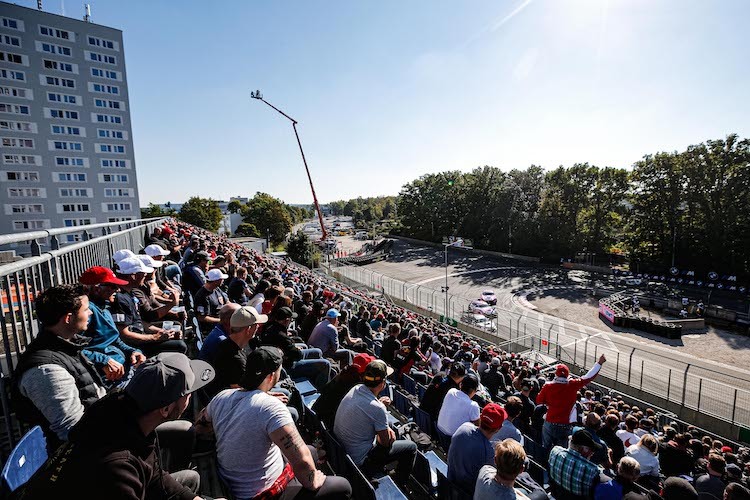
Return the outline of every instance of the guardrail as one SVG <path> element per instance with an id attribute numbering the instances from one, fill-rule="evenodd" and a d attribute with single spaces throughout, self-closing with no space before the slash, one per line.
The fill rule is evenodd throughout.
<path id="1" fill-rule="evenodd" d="M 39 254 L 0 266 L 0 293 L 2 300 L 0 311 L 0 330 L 2 334 L 2 355 L 0 359 L 0 378 L 6 385 L 15 366 L 19 353 L 23 352 L 39 331 L 34 310 L 34 297 L 44 289 L 61 284 L 76 283 L 81 273 L 86 269 L 95 265 L 111 267 L 113 253 L 121 249 L 129 249 L 136 252 L 143 247 L 144 239 L 165 218 L 155 218 L 121 222 L 64 228 L 0 236 L 0 244 L 30 241 L 32 253 L 36 250 Z M 6 395 L 3 391 L 0 396 L 5 431 L 0 439 L 0 447 L 5 454 L 13 446 L 21 430 L 14 428 Z M 71 233 L 85 234 L 84 241 L 57 248 L 41 253 L 35 239 L 51 237 L 53 243 L 57 236 Z M 100 230 L 103 235 L 95 237 L 91 230 Z"/>
<path id="2" fill-rule="evenodd" d="M 734 439 L 749 441 L 747 428 L 750 424 L 750 379 L 728 367 L 726 372 L 719 372 L 699 360 L 689 363 L 671 357 L 661 349 L 622 343 L 616 337 L 590 333 L 567 322 L 533 312 L 525 311 L 521 313 L 507 309 L 498 309 L 495 321 L 496 331 L 490 335 L 500 340 L 506 340 L 520 348 L 531 348 L 541 350 L 576 368 L 590 367 L 602 353 L 609 359 L 600 374 L 613 389 L 650 401 L 654 404 L 674 413 L 680 418 Z M 361 267 L 332 264 L 328 271 L 335 277 L 347 279 L 383 293 L 417 307 L 435 316 L 458 319 L 468 308 L 472 300 L 451 294 L 446 295 L 438 288 L 410 283 Z"/>

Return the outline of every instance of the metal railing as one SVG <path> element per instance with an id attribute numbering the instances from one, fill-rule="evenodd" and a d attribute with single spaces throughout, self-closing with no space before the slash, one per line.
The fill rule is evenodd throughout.
<path id="1" fill-rule="evenodd" d="M 112 267 L 112 254 L 121 249 L 129 249 L 137 253 L 143 247 L 144 239 L 165 218 L 152 218 L 139 220 L 55 229 L 8 235 L 0 235 L 0 244 L 30 241 L 33 256 L 0 266 L 0 294 L 2 301 L 0 308 L 0 330 L 2 334 L 2 355 L 0 359 L 0 375 L 2 386 L 6 386 L 16 364 L 18 356 L 38 334 L 38 328 L 34 308 L 34 297 L 44 289 L 61 284 L 76 283 L 82 272 L 89 267 L 97 265 Z M 6 393 L 1 393 L 4 433 L 0 447 L 5 451 L 14 444 L 19 432 L 13 427 Z M 81 234 L 83 241 L 63 246 L 56 243 L 58 235 Z M 36 239 L 50 237 L 53 250 L 41 252 Z M 94 236 L 93 230 L 100 232 L 101 236 Z"/>
<path id="2" fill-rule="evenodd" d="M 631 392 L 644 399 L 648 399 L 681 417 L 725 435 L 736 436 L 742 427 L 750 426 L 750 378 L 728 367 L 726 372 L 720 372 L 700 360 L 690 363 L 671 357 L 666 349 L 635 346 L 631 343 L 622 342 L 614 336 L 600 333 L 592 333 L 592 329 L 520 307 L 523 311 L 500 307 L 494 320 L 496 331 L 488 333 L 519 348 L 535 349 L 549 354 L 566 363 L 580 368 L 592 366 L 602 353 L 609 359 L 600 374 L 613 382 L 617 390 Z M 343 278 L 381 292 L 436 315 L 460 322 L 472 300 L 465 297 L 444 293 L 428 284 L 418 285 L 394 278 L 367 268 L 333 263 L 328 271 L 335 277 Z M 711 424 L 701 421 L 701 415 L 715 420 Z"/>

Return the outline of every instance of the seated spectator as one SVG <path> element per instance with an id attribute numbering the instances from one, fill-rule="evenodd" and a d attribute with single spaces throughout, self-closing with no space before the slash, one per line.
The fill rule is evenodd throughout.
<path id="1" fill-rule="evenodd" d="M 664 500 L 697 500 L 699 496 L 695 489 L 685 478 L 671 477 L 665 480 L 661 492 L 661 498 Z M 658 498 L 654 496 L 649 495 L 649 498 Z M 720 499 L 723 497 L 719 496 L 714 498 Z M 706 497 L 707 500 L 712 499 L 712 497 Z"/>
<path id="2" fill-rule="evenodd" d="M 121 339 L 109 308 L 118 286 L 128 283 L 124 280 L 118 279 L 110 269 L 98 266 L 94 266 L 84 271 L 79 280 L 85 287 L 89 301 L 89 308 L 92 313 L 84 335 L 91 339 L 83 352 L 100 372 L 106 386 L 111 387 L 122 386 L 129 381 L 135 368 L 146 359 L 141 351 L 125 344 Z"/>
<path id="3" fill-rule="evenodd" d="M 347 349 L 340 349 L 339 346 L 337 326 L 340 314 L 337 309 L 329 309 L 324 319 L 317 324 L 309 337 L 308 346 L 320 349 L 325 357 L 339 361 L 342 368 L 351 364 L 352 358 L 354 353 Z"/>
<path id="4" fill-rule="evenodd" d="M 448 462 L 447 478 L 469 493 L 473 493 L 481 467 L 492 463 L 494 459 L 493 444 L 490 440 L 498 431 L 506 420 L 507 416 L 505 411 L 499 404 L 489 403 L 482 409 L 479 426 L 469 422 L 462 424 L 454 434 L 452 439 L 447 458 Z"/>
<path id="5" fill-rule="evenodd" d="M 578 391 L 596 378 L 602 366 L 606 361 L 606 357 L 602 354 L 590 371 L 580 379 L 569 378 L 569 368 L 563 364 L 558 364 L 555 371 L 555 379 L 545 384 L 540 391 L 536 399 L 537 404 L 544 404 L 548 407 L 543 428 L 543 448 L 548 451 L 553 445 L 562 446 L 567 446 L 567 441 L 572 431 L 571 420 L 571 413 L 575 404 Z"/>
<path id="6" fill-rule="evenodd" d="M 252 296 L 252 292 L 246 280 L 247 278 L 247 269 L 241 266 L 236 268 L 236 274 L 234 278 L 232 278 L 227 287 L 227 294 L 230 301 L 237 303 L 243 306 L 247 304 Z"/>
<path id="7" fill-rule="evenodd" d="M 257 284 L 253 292 L 253 295 L 250 299 L 247 305 L 254 307 L 260 314 L 262 310 L 262 305 L 265 300 L 265 293 L 267 289 L 271 286 L 269 281 L 262 279 Z"/>
<path id="8" fill-rule="evenodd" d="M 744 486 L 736 482 L 732 482 L 725 488 L 723 500 L 750 500 L 750 490 Z"/>
<path id="9" fill-rule="evenodd" d="M 644 485 L 651 486 L 658 482 L 660 471 L 659 459 L 656 456 L 658 452 L 658 442 L 654 436 L 649 433 L 640 438 L 638 443 L 627 448 L 626 452 L 626 456 L 630 456 L 639 462 L 640 468 L 641 481 Z M 650 478 L 654 478 L 654 481 L 649 481 Z"/>
<path id="10" fill-rule="evenodd" d="M 607 446 L 611 453 L 611 464 L 616 465 L 625 454 L 625 448 L 622 440 L 616 434 L 620 421 L 619 416 L 615 413 L 611 413 L 606 416 L 604 424 L 599 430 L 598 435 Z"/>
<path id="11" fill-rule="evenodd" d="M 595 489 L 594 500 L 620 500 L 627 494 L 636 491 L 635 483 L 638 479 L 640 475 L 640 465 L 633 457 L 624 457 L 619 462 L 617 466 L 617 473 L 615 477 L 609 481 L 601 483 Z"/>
<path id="12" fill-rule="evenodd" d="M 606 443 L 599 437 L 598 433 L 601 427 L 601 419 L 597 413 L 593 412 L 590 412 L 585 415 L 583 427 L 575 427 L 574 432 L 578 429 L 583 428 L 588 431 L 594 441 L 601 445 L 601 448 L 596 451 L 590 458 L 589 460 L 598 465 L 605 466 L 608 462 L 608 449 Z"/>
<path id="13" fill-rule="evenodd" d="M 473 500 L 512 500 L 524 498 L 516 495 L 514 484 L 517 477 L 524 471 L 527 458 L 524 449 L 517 441 L 509 439 L 498 443 L 495 447 L 493 465 L 485 465 L 480 469 L 475 486 Z"/>
<path id="14" fill-rule="evenodd" d="M 146 326 L 141 318 L 140 309 L 136 300 L 134 290 L 143 285 L 146 273 L 150 273 L 154 269 L 145 266 L 139 258 L 124 258 L 118 265 L 118 276 L 128 283 L 120 286 L 120 292 L 116 293 L 114 302 L 112 306 L 112 314 L 123 341 L 132 347 L 138 348 L 147 356 L 152 356 L 165 351 L 186 353 L 187 345 L 180 339 L 181 332 L 174 330 L 166 330 L 155 325 Z"/>
<path id="15" fill-rule="evenodd" d="M 625 429 L 621 429 L 616 432 L 616 434 L 621 440 L 626 448 L 630 447 L 638 442 L 640 438 L 635 434 L 635 430 L 637 429 L 638 425 L 638 419 L 632 415 L 628 415 L 625 419 Z"/>
<path id="16" fill-rule="evenodd" d="M 284 358 L 283 367 L 293 379 L 300 378 L 308 378 L 316 388 L 321 389 L 330 379 L 331 366 L 329 361 L 321 358 L 322 354 L 319 349 L 300 349 L 289 335 L 288 329 L 297 314 L 287 307 L 282 307 L 272 312 L 271 321 L 265 328 L 260 336 L 260 344 L 274 346 L 282 351 Z"/>
<path id="17" fill-rule="evenodd" d="M 210 257 L 207 252 L 199 251 L 194 254 L 193 262 L 185 267 L 182 279 L 182 286 L 184 291 L 192 296 L 194 296 L 206 282 L 206 273 L 209 269 L 209 265 Z"/>
<path id="18" fill-rule="evenodd" d="M 363 383 L 352 388 L 342 400 L 336 413 L 334 428 L 334 433 L 355 464 L 363 468 L 366 474 L 382 473 L 383 468 L 388 464 L 397 462 L 394 480 L 399 486 L 405 487 L 413 468 L 417 450 L 416 444 L 409 440 L 397 440 L 394 431 L 389 427 L 386 406 L 378 396 L 386 386 L 386 379 L 392 370 L 381 360 L 374 360 L 367 365 L 363 377 Z"/>
<path id="19" fill-rule="evenodd" d="M 156 270 L 162 267 L 165 262 L 155 260 L 147 255 L 140 255 L 136 257 L 141 260 L 146 267 L 154 269 L 151 273 L 146 273 L 143 284 L 133 289 L 132 294 L 138 301 L 139 311 L 143 321 L 150 324 L 154 324 L 164 320 L 183 321 L 185 317 L 184 313 L 179 314 L 171 312 L 172 308 L 178 305 L 179 301 L 179 294 L 176 290 L 170 289 L 163 291 L 156 286 L 154 281 L 154 277 Z"/>
<path id="20" fill-rule="evenodd" d="M 662 474 L 666 476 L 689 476 L 692 472 L 694 459 L 688 450 L 689 438 L 688 434 L 676 434 L 673 439 L 667 441 L 660 445 L 658 457 Z"/>
<path id="21" fill-rule="evenodd" d="M 493 357 L 487 369 L 480 373 L 481 382 L 485 387 L 492 398 L 495 399 L 498 397 L 498 392 L 501 388 L 505 391 L 505 376 L 497 371 L 501 368 L 501 360 L 497 357 Z"/>
<path id="22" fill-rule="evenodd" d="M 460 389 L 450 389 L 446 395 L 439 413 L 437 424 L 438 431 L 451 437 L 461 425 L 466 422 L 470 422 L 475 425 L 479 425 L 480 410 L 478 403 L 472 400 L 478 388 L 478 379 L 473 375 L 466 375 L 461 382 Z"/>
<path id="23" fill-rule="evenodd" d="M 574 432 L 570 440 L 570 444 L 567 449 L 560 446 L 554 446 L 550 452 L 548 470 L 553 494 L 557 500 L 578 499 L 590 499 L 599 483 L 599 468 L 593 463 L 589 459 L 600 446 L 593 439 L 588 431 L 582 429 Z"/>
<path id="24" fill-rule="evenodd" d="M 395 353 L 401 349 L 401 344 L 398 339 L 398 337 L 401 332 L 401 326 L 397 323 L 391 323 L 388 327 L 388 336 L 383 341 L 381 351 L 381 357 L 388 365 L 393 366 Z"/>
<path id="25" fill-rule="evenodd" d="M 362 383 L 362 376 L 367 365 L 377 358 L 365 353 L 355 355 L 352 363 L 338 374 L 327 384 L 320 391 L 320 396 L 313 404 L 312 408 L 320 419 L 328 429 L 333 429 L 336 412 L 344 396 L 355 386 Z"/>
<path id="26" fill-rule="evenodd" d="M 420 369 L 426 366 L 427 360 L 419 350 L 420 341 L 418 337 L 413 336 L 403 343 L 401 348 L 394 354 L 394 359 L 393 366 L 396 371 L 396 381 L 401 382 L 404 375 L 409 375 L 419 383 L 424 384 L 428 382 L 429 378 L 428 374 Z"/>
<path id="27" fill-rule="evenodd" d="M 195 499 L 200 485 L 200 477 L 196 471 L 187 470 L 169 474 L 162 469 L 159 457 L 160 450 L 155 431 L 158 425 L 177 419 L 188 406 L 191 393 L 213 380 L 213 370 L 206 362 L 189 360 L 182 353 L 165 353 L 146 361 L 136 372 L 133 378 L 124 390 L 111 393 L 91 406 L 80 421 L 70 432 L 70 440 L 59 452 L 52 456 L 45 466 L 23 489 L 27 498 L 166 498 Z"/>
<path id="28" fill-rule="evenodd" d="M 522 434 L 513 423 L 513 421 L 522 412 L 523 404 L 520 399 L 514 396 L 510 396 L 507 400 L 504 409 L 506 416 L 501 428 L 489 439 L 494 444 L 509 438 L 519 442 L 523 447 L 524 439 Z"/>
<path id="29" fill-rule="evenodd" d="M 245 349 L 250 341 L 255 335 L 260 325 L 267 322 L 268 317 L 264 315 L 259 315 L 255 309 L 245 305 L 234 311 L 230 319 L 230 331 L 226 338 L 217 345 L 216 354 L 213 358 L 213 364 L 216 374 L 214 381 L 206 390 L 208 396 L 212 397 L 222 390 L 229 388 L 237 388 L 246 370 L 247 354 Z"/>
<path id="30" fill-rule="evenodd" d="M 532 384 L 528 378 L 521 381 L 521 389 L 513 395 L 521 400 L 522 404 L 522 408 L 521 412 L 515 420 L 514 424 L 522 433 L 527 434 L 530 432 L 531 420 L 534 410 L 535 404 L 531 397 L 531 392 Z"/>
<path id="31" fill-rule="evenodd" d="M 36 314 L 42 328 L 38 335 L 21 355 L 14 372 L 11 399 L 18 419 L 29 426 L 40 425 L 46 437 L 49 452 L 55 449 L 61 442 L 67 441 L 69 431 L 81 418 L 86 410 L 106 393 L 99 373 L 88 357 L 82 356 L 81 352 L 90 340 L 80 335 L 87 327 L 91 312 L 88 298 L 80 286 L 62 285 L 45 289 L 35 300 Z"/>
<path id="32" fill-rule="evenodd" d="M 218 312 L 229 300 L 225 292 L 220 288 L 227 276 L 217 269 L 211 269 L 206 274 L 206 282 L 194 295 L 195 314 L 201 328 L 201 332 L 210 332 L 219 321 Z"/>
<path id="33" fill-rule="evenodd" d="M 240 381 L 240 389 L 228 389 L 218 394 L 202 413 L 196 425 L 202 430 L 212 430 L 216 436 L 216 446 L 219 474 L 235 497 L 244 499 L 257 498 L 284 498 L 347 499 L 351 497 L 351 487 L 345 478 L 328 476 L 316 469 L 316 458 L 300 436 L 287 407 L 268 392 L 279 382 L 282 364 L 282 354 L 277 348 L 262 345 L 248 356 L 247 368 Z M 255 309 L 249 306 L 240 310 L 251 309 L 257 313 Z"/>
<path id="34" fill-rule="evenodd" d="M 313 331 L 320 321 L 325 311 L 325 304 L 319 301 L 315 301 L 306 316 L 302 318 L 299 334 L 304 341 L 309 344 L 309 339 Z"/>
<path id="35" fill-rule="evenodd" d="M 453 363 L 448 370 L 447 374 L 441 373 L 437 374 L 432 380 L 427 388 L 420 404 L 420 408 L 428 413 L 435 422 L 438 419 L 440 410 L 446 395 L 450 389 L 456 389 L 460 387 L 460 383 L 466 375 L 466 370 L 463 364 L 459 363 Z"/>
<path id="36" fill-rule="evenodd" d="M 225 339 L 231 328 L 230 323 L 231 317 L 236 310 L 240 308 L 240 304 L 228 303 L 223 306 L 219 311 L 219 323 L 215 325 L 209 334 L 204 338 L 203 343 L 198 355 L 199 358 L 212 364 L 219 343 Z"/>
<path id="37" fill-rule="evenodd" d="M 654 425 L 651 419 L 647 418 L 643 418 L 639 420 L 639 424 L 638 428 L 634 432 L 639 438 L 646 434 L 652 434 L 652 432 Z"/>
<path id="38" fill-rule="evenodd" d="M 694 483 L 697 492 L 700 498 L 723 498 L 724 490 L 726 485 L 722 478 L 725 472 L 726 466 L 725 460 L 720 454 L 712 452 L 708 457 L 707 473 L 697 477 Z"/>

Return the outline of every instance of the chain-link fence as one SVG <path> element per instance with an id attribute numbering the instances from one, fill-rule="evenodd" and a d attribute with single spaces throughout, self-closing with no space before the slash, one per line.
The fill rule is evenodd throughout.
<path id="1" fill-rule="evenodd" d="M 472 299 L 444 292 L 438 287 L 417 284 L 406 282 L 363 267 L 334 264 L 328 269 L 336 276 L 348 279 L 434 314 L 451 323 L 461 323 L 482 329 L 499 341 L 509 341 L 517 347 L 538 350 L 562 361 L 581 368 L 591 367 L 602 354 L 608 358 L 600 374 L 608 379 L 645 395 L 653 396 L 663 406 L 679 414 L 686 412 L 708 415 L 737 426 L 750 426 L 750 381 L 730 373 L 721 373 L 706 366 L 675 359 L 664 349 L 639 347 L 621 342 L 602 332 L 593 333 L 587 328 L 525 308 L 497 308 L 495 315 L 477 325 L 471 310 Z"/>

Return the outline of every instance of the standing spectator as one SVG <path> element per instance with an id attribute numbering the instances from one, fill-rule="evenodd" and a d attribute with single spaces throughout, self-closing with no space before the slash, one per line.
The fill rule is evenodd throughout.
<path id="1" fill-rule="evenodd" d="M 40 425 L 44 432 L 50 452 L 62 442 L 67 440 L 69 431 L 81 418 L 85 410 L 105 394 L 102 380 L 94 365 L 81 352 L 89 341 L 79 334 L 86 330 L 91 312 L 88 298 L 80 286 L 61 285 L 44 290 L 35 300 L 37 318 L 43 328 L 20 357 L 14 372 L 11 400 L 18 418 L 29 426 Z"/>
<path id="2" fill-rule="evenodd" d="M 85 335 L 91 339 L 84 352 L 89 359 L 99 370 L 105 381 L 106 385 L 112 387 L 126 384 L 132 376 L 132 370 L 146 359 L 141 351 L 125 344 L 121 339 L 109 308 L 118 286 L 128 283 L 124 280 L 118 279 L 110 269 L 98 266 L 94 266 L 85 271 L 78 280 L 86 287 L 91 315 Z"/>
<path id="3" fill-rule="evenodd" d="M 213 371 L 209 365 L 199 360 L 190 361 L 183 353 L 164 353 L 143 363 L 125 389 L 111 393 L 91 406 L 80 421 L 70 432 L 70 441 L 57 453 L 52 456 L 47 464 L 25 487 L 26 498 L 129 498 L 196 499 L 201 479 L 196 471 L 188 470 L 169 474 L 162 469 L 159 457 L 160 449 L 155 430 L 161 424 L 178 419 L 188 405 L 191 393 L 213 380 Z"/>
<path id="4" fill-rule="evenodd" d="M 501 427 L 506 420 L 506 412 L 499 404 L 489 403 L 482 410 L 478 427 L 470 422 L 463 423 L 458 429 L 453 436 L 447 457 L 448 461 L 447 478 L 469 493 L 473 493 L 480 469 L 485 465 L 492 464 L 494 457 L 493 445 L 491 439 Z"/>
<path id="5" fill-rule="evenodd" d="M 726 486 L 722 478 L 725 472 L 726 466 L 726 461 L 720 454 L 712 452 L 708 457 L 707 473 L 696 478 L 695 483 L 695 488 L 700 497 L 711 498 L 723 498 L 724 490 Z"/>
<path id="6" fill-rule="evenodd" d="M 526 454 L 522 446 L 514 440 L 506 440 L 496 444 L 494 456 L 494 465 L 485 465 L 480 469 L 475 487 L 473 500 L 514 500 L 518 498 L 514 488 L 515 480 L 524 470 L 526 462 Z"/>
<path id="7" fill-rule="evenodd" d="M 334 433 L 357 466 L 362 466 L 368 474 L 380 473 L 387 464 L 397 462 L 395 480 L 399 486 L 405 487 L 412 471 L 417 450 L 416 444 L 409 440 L 396 440 L 396 435 L 388 425 L 387 412 L 385 405 L 378 397 L 386 385 L 386 379 L 390 370 L 382 360 L 374 360 L 367 365 L 363 378 L 363 384 L 357 385 L 348 392 L 340 404 L 335 417 Z"/>
<path id="8" fill-rule="evenodd" d="M 505 383 L 506 381 L 504 375 L 498 372 L 501 366 L 501 360 L 497 357 L 493 357 L 488 368 L 481 373 L 480 372 L 481 381 L 493 399 L 498 398 L 498 392 L 502 387 L 505 391 Z"/>
<path id="9" fill-rule="evenodd" d="M 528 378 L 522 381 L 520 390 L 513 395 L 522 401 L 522 411 L 516 419 L 515 424 L 516 426 L 522 433 L 527 434 L 530 432 L 531 418 L 534 412 L 535 404 L 531 397 L 531 390 L 532 384 Z"/>
<path id="10" fill-rule="evenodd" d="M 420 408 L 428 413 L 435 422 L 438 419 L 440 410 L 447 393 L 451 389 L 456 389 L 460 387 L 460 383 L 466 375 L 466 370 L 464 365 L 460 363 L 453 363 L 450 367 L 447 374 L 439 374 L 434 377 L 427 388 L 420 404 Z"/>
<path id="11" fill-rule="evenodd" d="M 475 396 L 479 384 L 476 377 L 470 374 L 465 376 L 461 382 L 460 389 L 450 389 L 446 395 L 439 413 L 437 424 L 438 431 L 451 437 L 461 425 L 466 422 L 470 422 L 475 425 L 479 425 L 480 411 L 479 405 L 471 399 Z"/>
<path id="12" fill-rule="evenodd" d="M 594 441 L 588 431 L 581 429 L 572 434 L 569 447 L 554 446 L 550 452 L 548 470 L 553 493 L 556 499 L 563 500 L 570 498 L 591 498 L 599 482 L 599 468 L 593 463 L 589 459 L 600 445 Z"/>
<path id="13" fill-rule="evenodd" d="M 547 408 L 543 430 L 543 448 L 548 451 L 552 446 L 566 446 L 572 429 L 571 422 L 572 422 L 571 413 L 574 407 L 578 391 L 594 379 L 598 374 L 602 366 L 607 361 L 603 353 L 592 369 L 581 379 L 569 379 L 569 368 L 563 364 L 557 365 L 554 380 L 545 384 L 536 399 L 537 404 L 545 404 Z"/>
<path id="14" fill-rule="evenodd" d="M 202 413 L 196 424 L 201 431 L 211 431 L 215 433 L 219 475 L 227 484 L 236 498 L 310 498 L 334 500 L 351 498 L 351 487 L 345 478 L 326 476 L 315 467 L 316 458 L 304 443 L 295 426 L 291 415 L 283 403 L 268 393 L 280 379 L 282 356 L 279 350 L 273 347 L 261 346 L 248 356 L 247 368 L 240 381 L 241 389 L 228 389 L 218 394 Z"/>
<path id="15" fill-rule="evenodd" d="M 340 314 L 337 309 L 329 309 L 324 319 L 317 324 L 311 334 L 308 343 L 309 346 L 320 349 L 325 357 L 331 358 L 339 361 L 342 367 L 348 366 L 351 363 L 353 352 L 347 349 L 340 349 L 339 345 L 337 325 Z"/>

